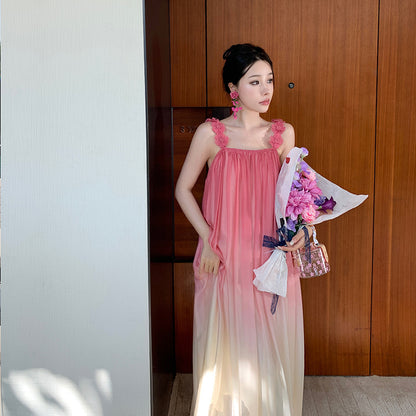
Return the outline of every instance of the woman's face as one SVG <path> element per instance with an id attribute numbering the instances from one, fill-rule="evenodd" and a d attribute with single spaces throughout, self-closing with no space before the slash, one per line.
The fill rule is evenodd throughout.
<path id="1" fill-rule="evenodd" d="M 237 90 L 239 94 L 238 102 L 243 109 L 263 113 L 267 111 L 269 107 L 273 94 L 274 89 L 273 80 L 273 73 L 269 64 L 265 61 L 256 61 L 239 81 L 237 86 L 230 86 L 231 91 Z"/>

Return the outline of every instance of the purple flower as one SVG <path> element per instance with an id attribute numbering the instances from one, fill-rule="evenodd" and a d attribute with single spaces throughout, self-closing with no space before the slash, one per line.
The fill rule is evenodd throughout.
<path id="1" fill-rule="evenodd" d="M 328 199 L 324 196 L 323 195 L 319 196 L 319 197 L 315 199 L 314 204 L 318 207 L 320 208 L 325 202 Z"/>
<path id="2" fill-rule="evenodd" d="M 303 172 L 309 173 L 308 167 L 309 168 L 308 164 L 302 160 L 300 163 L 300 167 Z"/>
<path id="3" fill-rule="evenodd" d="M 296 232 L 296 222 L 289 217 L 287 220 L 287 229 L 292 231 L 295 232 Z"/>
<path id="4" fill-rule="evenodd" d="M 326 213 L 328 212 L 326 211 L 332 211 L 335 205 L 336 205 L 336 200 L 335 202 L 333 198 L 332 195 L 330 199 L 326 198 L 325 197 L 326 201 L 321 205 L 320 209 Z"/>
<path id="5" fill-rule="evenodd" d="M 302 190 L 302 185 L 300 181 L 296 180 L 295 179 L 292 183 L 291 190 L 297 189 L 298 190 Z"/>
<path id="6" fill-rule="evenodd" d="M 336 200 L 335 202 L 333 198 L 332 195 L 330 199 L 326 198 L 328 197 L 322 196 L 314 200 L 315 205 L 317 206 L 319 210 L 324 212 L 327 213 L 327 211 L 332 211 L 335 205 L 336 205 Z"/>

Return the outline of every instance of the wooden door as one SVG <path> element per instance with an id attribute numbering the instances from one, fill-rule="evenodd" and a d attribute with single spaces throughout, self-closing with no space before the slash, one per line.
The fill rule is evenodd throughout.
<path id="1" fill-rule="evenodd" d="M 248 42 L 261 45 L 269 52 L 274 62 L 277 79 L 275 97 L 268 116 L 272 118 L 282 118 L 294 125 L 297 136 L 297 144 L 309 148 L 308 162 L 319 172 L 341 186 L 355 193 L 369 194 L 369 198 L 362 206 L 343 216 L 319 227 L 318 236 L 328 247 L 332 270 L 327 276 L 302 282 L 305 324 L 306 374 L 369 374 L 372 252 L 372 226 L 374 167 L 378 1 L 350 2 L 329 0 L 323 1 L 304 1 L 230 0 L 226 2 L 207 0 L 207 58 L 208 106 L 228 105 L 228 98 L 221 88 L 222 52 L 232 44 Z M 296 86 L 292 89 L 287 86 L 292 82 Z"/>
<path id="2" fill-rule="evenodd" d="M 170 34 L 171 56 L 171 77 L 172 107 L 206 107 L 206 38 L 205 15 L 205 0 L 170 0 Z"/>
<path id="3" fill-rule="evenodd" d="M 414 237 L 416 233 L 416 68 L 416 2 L 412 0 L 380 0 L 380 35 L 378 85 L 376 179 L 375 186 L 373 292 L 372 335 L 372 347 L 371 370 L 372 374 L 416 376 L 416 257 L 414 253 Z"/>
<path id="4" fill-rule="evenodd" d="M 173 46 L 179 67 L 172 79 L 173 85 L 183 75 L 192 77 L 190 83 L 178 82 L 179 88 L 173 88 L 173 105 L 185 107 L 223 107 L 231 104 L 221 85 L 222 52 L 233 43 L 249 42 L 263 46 L 273 59 L 276 78 L 275 96 L 267 118 L 280 117 L 294 125 L 298 144 L 311 150 L 307 160 L 317 171 L 352 192 L 368 194 L 369 198 L 362 206 L 318 228 L 318 238 L 327 244 L 332 270 L 328 276 L 302 282 L 305 324 L 306 374 L 391 374 L 416 375 L 416 316 L 415 257 L 411 253 L 413 236 L 416 232 L 415 205 L 415 128 L 416 77 L 415 73 L 416 3 L 411 0 L 383 0 L 347 1 L 331 0 L 228 1 L 208 0 L 203 4 L 186 0 L 171 0 L 171 35 L 181 40 Z M 175 325 L 181 334 L 177 346 L 186 372 L 192 367 L 190 354 L 192 319 L 189 313 L 192 307 L 192 258 L 196 237 L 180 216 L 174 219 L 179 238 L 174 243 L 178 254 L 175 270 L 175 306 L 180 313 Z M 174 111 L 174 125 L 192 119 L 195 126 L 203 119 L 183 107 Z M 184 42 L 195 46 L 195 57 L 184 53 Z M 204 27 L 206 39 L 193 34 L 195 21 L 199 29 Z M 195 90 L 206 94 L 197 98 Z M 396 227 L 400 215 L 402 228 Z"/>

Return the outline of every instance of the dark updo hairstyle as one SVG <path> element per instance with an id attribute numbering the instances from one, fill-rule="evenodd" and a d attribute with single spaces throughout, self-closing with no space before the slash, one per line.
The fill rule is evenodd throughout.
<path id="1" fill-rule="evenodd" d="M 267 53 L 260 47 L 247 43 L 243 44 L 236 44 L 232 46 L 224 52 L 223 57 L 225 61 L 222 73 L 224 89 L 228 93 L 230 93 L 230 89 L 227 84 L 230 83 L 237 85 L 239 81 L 256 61 L 266 61 L 270 66 L 273 73 L 273 65 L 271 60 Z"/>

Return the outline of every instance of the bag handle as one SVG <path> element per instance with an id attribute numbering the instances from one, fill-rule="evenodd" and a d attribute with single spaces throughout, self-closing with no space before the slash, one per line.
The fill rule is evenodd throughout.
<path id="1" fill-rule="evenodd" d="M 314 245 L 319 245 L 319 243 L 317 239 L 317 236 L 315 226 L 312 225 L 311 228 L 312 226 L 312 234 Z"/>
<path id="2" fill-rule="evenodd" d="M 316 229 L 315 226 L 311 225 L 308 225 L 311 227 L 312 231 L 312 236 L 314 244 L 315 245 L 319 245 L 319 243 L 317 239 Z M 309 242 L 309 234 L 308 230 L 306 226 L 303 226 L 302 228 L 305 234 L 305 241 L 306 245 L 308 240 Z"/>

